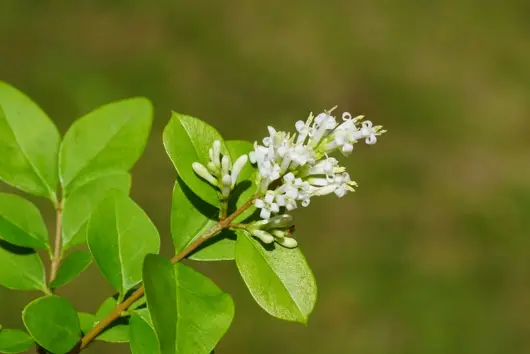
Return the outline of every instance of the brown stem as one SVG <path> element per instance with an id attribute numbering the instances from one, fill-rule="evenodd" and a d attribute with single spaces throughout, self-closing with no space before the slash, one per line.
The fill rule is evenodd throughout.
<path id="1" fill-rule="evenodd" d="M 62 228 L 63 208 L 62 201 L 58 201 L 56 205 L 56 220 L 55 233 L 54 248 L 53 255 L 51 261 L 49 283 L 53 282 L 56 278 L 58 270 L 60 265 L 62 253 Z"/>
<path id="2" fill-rule="evenodd" d="M 144 295 L 144 289 L 142 285 L 122 303 L 118 304 L 110 314 L 109 314 L 103 319 L 82 338 L 81 344 L 72 350 L 69 354 L 76 354 L 87 347 L 97 336 L 117 319 L 134 303 Z M 220 231 L 231 226 L 232 221 L 251 206 L 258 195 L 256 194 L 229 216 L 220 221 L 208 231 L 199 237 L 189 245 L 180 253 L 171 259 L 171 263 L 177 263 L 195 250 L 205 241 Z"/>

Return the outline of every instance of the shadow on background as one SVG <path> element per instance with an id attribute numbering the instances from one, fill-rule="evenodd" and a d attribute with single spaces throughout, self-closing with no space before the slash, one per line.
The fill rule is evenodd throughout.
<path id="1" fill-rule="evenodd" d="M 268 125 L 291 130 L 295 121 L 336 105 L 353 114 L 361 114 L 390 130 L 374 147 L 359 146 L 346 163 L 360 188 L 345 199 L 323 198 L 296 212 L 298 240 L 313 268 L 319 284 L 319 301 L 308 327 L 273 320 L 255 304 L 242 283 L 232 262 L 198 265 L 236 299 L 236 320 L 218 348 L 218 353 L 478 354 L 530 352 L 530 219 L 524 212 L 530 208 L 530 98 L 530 2 L 512 0 L 503 2 L 465 1 L 311 1 L 303 2 L 226 0 L 222 2 L 132 1 L 34 1 L 2 0 L 0 4 L 0 79 L 12 83 L 37 101 L 64 132 L 74 119 L 101 104 L 129 96 L 145 95 L 155 102 L 156 117 L 150 145 L 133 173 L 133 197 L 148 213 L 162 233 L 166 256 L 170 256 L 169 215 L 175 172 L 162 148 L 161 133 L 173 110 L 199 117 L 216 126 L 227 139 L 260 139 Z M 92 266 L 83 276 L 60 292 L 72 299 L 78 310 L 93 312 L 112 291 Z M 20 311 L 36 294 L 0 290 L 0 322 L 5 326 L 21 326 Z M 128 346 L 96 343 L 87 353 L 128 353 Z M 52 225 L 51 205 L 38 201 Z"/>

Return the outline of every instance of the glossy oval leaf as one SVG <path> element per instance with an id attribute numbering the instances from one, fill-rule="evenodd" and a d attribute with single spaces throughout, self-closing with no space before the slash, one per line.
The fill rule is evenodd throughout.
<path id="1" fill-rule="evenodd" d="M 150 132 L 153 116 L 153 108 L 149 100 L 145 98 L 131 98 L 105 105 L 91 112 L 77 120 L 71 127 L 66 134 L 60 150 L 60 175 L 61 181 L 67 195 L 78 187 L 95 178 L 113 172 L 130 170 L 141 155 L 145 147 Z"/>
<path id="2" fill-rule="evenodd" d="M 177 285 L 173 268 L 169 260 L 161 256 L 152 254 L 146 256 L 143 266 L 143 280 L 146 298 L 151 320 L 159 342 L 161 354 L 172 354 L 176 353 L 176 336 L 178 316 L 176 295 L 177 293 Z"/>
<path id="3" fill-rule="evenodd" d="M 240 174 L 236 185 L 230 196 L 230 205 L 229 205 L 231 212 L 233 212 L 244 204 L 258 191 L 259 187 L 255 182 L 257 170 L 249 161 L 247 163 Z M 249 141 L 231 140 L 225 142 L 232 161 L 233 162 L 242 155 L 246 155 L 253 150 L 253 146 Z M 234 220 L 236 222 L 244 220 L 255 212 L 255 207 L 252 205 Z"/>
<path id="4" fill-rule="evenodd" d="M 78 342 L 81 338 L 81 332 L 79 320 L 76 312 L 71 303 L 64 298 L 52 295 L 37 299 L 27 305 L 22 314 L 22 318 L 27 330 L 37 343 L 47 350 L 56 354 L 64 354 L 69 352 Z"/>
<path id="5" fill-rule="evenodd" d="M 159 343 L 152 325 L 147 309 L 136 311 L 131 315 L 129 330 L 130 344 L 131 354 L 160 354 Z"/>
<path id="6" fill-rule="evenodd" d="M 48 234 L 45 223 L 39 210 L 35 205 L 20 196 L 4 193 L 0 193 L 0 238 L 12 244 L 23 247 L 49 249 Z"/>
<path id="7" fill-rule="evenodd" d="M 60 140 L 60 135 L 56 127 L 43 110 L 24 94 L 17 89 L 4 82 L 0 81 L 0 155 L 2 159 L 0 166 L 0 180 L 30 194 L 47 197 L 56 202 L 56 190 L 58 183 L 57 163 Z"/>
<path id="8" fill-rule="evenodd" d="M 208 203 L 215 206 L 219 205 L 218 189 L 202 179 L 193 170 L 191 165 L 195 162 L 199 162 L 206 166 L 209 160 L 209 150 L 212 146 L 214 141 L 218 140 L 222 142 L 224 151 L 226 151 L 222 137 L 216 129 L 202 121 L 196 118 L 173 112 L 170 122 L 166 127 L 163 134 L 163 140 L 166 151 L 173 163 L 180 177 L 185 183 L 195 194 Z"/>
<path id="9" fill-rule="evenodd" d="M 131 183 L 131 175 L 127 172 L 116 172 L 95 179 L 88 183 L 77 189 L 66 198 L 63 209 L 63 230 L 62 235 L 63 251 L 86 242 L 87 223 L 90 216 L 93 211 L 112 189 L 120 190 L 125 194 L 129 194 Z"/>
<path id="10" fill-rule="evenodd" d="M 174 244 L 176 254 L 180 253 L 190 244 L 203 234 L 208 231 L 217 224 L 218 210 L 202 200 L 189 189 L 180 178 L 177 178 L 173 191 L 171 217 L 171 232 Z M 207 242 L 207 247 L 203 247 L 188 257 L 192 259 L 204 261 L 223 260 L 230 260 L 234 259 L 234 240 L 226 237 L 219 236 Z"/>
<path id="11" fill-rule="evenodd" d="M 179 263 L 172 265 L 161 256 L 150 255 L 146 259 L 144 266 L 144 281 L 149 312 L 161 346 L 161 354 L 176 353 L 183 354 L 187 353 L 208 354 L 212 351 L 228 329 L 234 316 L 234 305 L 230 296 L 222 291 L 208 278 L 189 267 Z M 171 280 L 175 282 L 175 286 L 170 285 Z"/>
<path id="12" fill-rule="evenodd" d="M 240 273 L 250 292 L 258 304 L 271 315 L 284 320 L 307 323 L 308 318 L 314 307 L 317 296 L 316 282 L 304 256 L 298 248 L 288 249 L 278 245 L 264 245 L 250 236 L 240 233 L 237 238 L 236 249 L 236 263 Z"/>
<path id="13" fill-rule="evenodd" d="M 0 240 L 0 285 L 13 290 L 39 290 L 47 292 L 44 266 L 39 255 L 32 249 L 19 247 Z"/>
<path id="14" fill-rule="evenodd" d="M 158 253 L 160 244 L 158 231 L 144 211 L 125 194 L 114 189 L 98 206 L 91 215 L 88 226 L 87 243 L 95 261 L 102 273 L 115 289 L 122 294 L 140 282 L 142 275 L 142 263 L 145 256 L 150 253 Z"/>
<path id="15" fill-rule="evenodd" d="M 0 353 L 10 354 L 13 353 L 22 353 L 28 351 L 33 347 L 34 343 L 33 339 L 26 332 L 18 330 L 10 329 L 0 329 Z"/>
<path id="16" fill-rule="evenodd" d="M 92 262 L 92 258 L 89 252 L 84 250 L 79 250 L 71 253 L 66 257 L 60 266 L 56 277 L 54 281 L 50 285 L 51 288 L 56 288 L 67 284 L 73 280 L 83 272 Z"/>

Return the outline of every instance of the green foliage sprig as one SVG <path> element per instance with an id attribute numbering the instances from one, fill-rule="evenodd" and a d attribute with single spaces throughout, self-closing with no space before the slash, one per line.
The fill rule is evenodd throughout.
<path id="1" fill-rule="evenodd" d="M 48 199 L 56 210 L 55 236 L 50 238 L 39 209 L 24 197 L 0 192 L 0 285 L 13 290 L 37 290 L 44 294 L 24 307 L 21 315 L 27 331 L 0 328 L 0 353 L 20 353 L 36 345 L 38 350 L 56 354 L 79 353 L 93 341 L 128 342 L 133 354 L 210 354 L 230 327 L 235 311 L 232 298 L 207 277 L 179 262 L 185 258 L 200 261 L 234 260 L 245 284 L 258 304 L 271 315 L 283 320 L 306 323 L 316 303 L 317 287 L 313 275 L 293 235 L 294 223 L 289 211 L 300 205 L 307 206 L 311 198 L 334 193 L 341 198 L 356 185 L 331 154 L 336 151 L 348 156 L 358 139 L 372 145 L 384 131 L 359 117 L 343 114 L 341 124 L 329 111 L 296 123 L 297 134 L 277 132 L 272 126 L 262 144 L 223 139 L 217 130 L 196 118 L 174 112 L 164 132 L 164 146 L 178 173 L 173 192 L 171 227 L 175 256 L 169 260 L 159 255 L 160 235 L 147 214 L 129 196 L 131 184 L 130 170 L 143 153 L 151 128 L 154 109 L 146 98 L 132 98 L 105 105 L 78 119 L 62 138 L 49 117 L 24 94 L 8 84 L 0 82 L 0 180 L 26 193 Z M 78 312 L 66 298 L 54 294 L 56 289 L 73 281 L 93 262 L 116 292 L 93 313 Z M 45 269 L 40 253 L 49 255 L 50 268 Z"/>

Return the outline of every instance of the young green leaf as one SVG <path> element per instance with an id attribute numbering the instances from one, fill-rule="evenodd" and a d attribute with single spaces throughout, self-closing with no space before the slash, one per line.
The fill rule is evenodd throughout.
<path id="1" fill-rule="evenodd" d="M 199 119 L 173 112 L 170 122 L 166 127 L 163 134 L 163 139 L 166 151 L 173 163 L 180 177 L 185 183 L 195 194 L 208 203 L 215 206 L 219 205 L 219 201 L 218 190 L 200 177 L 193 171 L 192 166 L 193 162 L 198 162 L 206 166 L 209 160 L 209 150 L 212 146 L 215 140 L 219 140 L 222 144 L 222 149 L 226 151 L 222 138 L 217 130 Z"/>
<path id="2" fill-rule="evenodd" d="M 245 203 L 258 191 L 259 187 L 255 182 L 257 170 L 249 161 L 247 163 L 239 175 L 238 182 L 231 194 L 230 202 L 232 211 L 234 211 Z M 249 141 L 232 140 L 225 142 L 232 160 L 234 161 L 241 156 L 253 151 L 253 146 Z M 255 211 L 255 207 L 253 205 L 235 219 L 236 222 L 244 220 Z"/>
<path id="3" fill-rule="evenodd" d="M 144 282 L 149 312 L 160 343 L 162 354 L 171 353 L 186 353 L 209 354 L 229 328 L 234 315 L 234 305 L 230 296 L 222 291 L 208 278 L 188 267 L 179 263 L 172 265 L 161 256 L 149 255 L 146 259 L 144 265 Z"/>
<path id="4" fill-rule="evenodd" d="M 160 244 L 158 231 L 144 211 L 125 194 L 114 189 L 98 206 L 91 215 L 88 226 L 87 239 L 88 246 L 98 267 L 106 278 L 122 295 L 141 281 L 142 274 L 142 260 L 148 253 L 158 253 Z"/>
<path id="5" fill-rule="evenodd" d="M 136 311 L 131 315 L 129 328 L 130 346 L 132 354 L 160 354 L 159 343 L 153 328 L 147 309 Z"/>
<path id="6" fill-rule="evenodd" d="M 66 198 L 63 210 L 63 230 L 62 235 L 63 251 L 86 242 L 87 222 L 92 212 L 107 194 L 111 189 L 116 189 L 128 194 L 131 186 L 131 177 L 129 173 L 125 172 L 115 172 L 96 179 L 88 183 L 77 189 Z"/>
<path id="7" fill-rule="evenodd" d="M 33 249 L 23 248 L 16 246 L 0 240 L 0 284 L 10 289 L 17 290 L 39 290 L 47 292 L 44 267 L 40 257 Z"/>
<path id="8" fill-rule="evenodd" d="M 202 200 L 189 189 L 180 178 L 177 178 L 173 192 L 171 216 L 171 230 L 176 254 L 180 253 L 200 236 L 216 225 L 219 211 Z M 215 260 L 229 260 L 234 259 L 234 249 L 235 241 L 229 238 L 220 235 L 208 242 L 208 246 L 192 254 L 189 258 L 196 260 L 208 261 Z"/>
<path id="9" fill-rule="evenodd" d="M 2 159 L 0 166 L 0 180 L 28 193 L 39 196 L 44 196 L 56 202 L 56 189 L 58 184 L 57 163 L 60 140 L 60 135 L 56 127 L 40 107 L 20 91 L 4 82 L 0 81 L 0 155 Z"/>
<path id="10" fill-rule="evenodd" d="M 241 275 L 252 295 L 259 305 L 271 315 L 284 320 L 307 323 L 308 318 L 314 307 L 317 295 L 317 289 L 314 277 L 301 251 L 297 248 L 289 249 L 273 244 L 272 247 L 266 249 L 264 245 L 240 231 L 237 238 L 236 249 L 236 263 Z"/>
<path id="11" fill-rule="evenodd" d="M 38 208 L 30 202 L 19 196 L 11 194 L 0 193 L 0 238 L 8 242 L 21 247 L 49 249 L 48 234 L 44 221 Z"/>
<path id="12" fill-rule="evenodd" d="M 150 102 L 144 98 L 131 98 L 102 106 L 84 116 L 75 122 L 66 134 L 60 150 L 60 175 L 61 181 L 67 195 L 80 186 L 97 177 L 118 171 L 128 171 L 140 157 L 145 147 L 150 132 L 153 115 L 153 108 Z"/>
<path id="13" fill-rule="evenodd" d="M 71 253 L 66 257 L 60 267 L 56 277 L 54 281 L 50 285 L 51 288 L 56 288 L 65 285 L 74 279 L 84 271 L 92 262 L 91 256 L 89 252 L 84 250 L 79 250 Z"/>
<path id="14" fill-rule="evenodd" d="M 10 354 L 13 353 L 20 353 L 28 351 L 34 344 L 33 339 L 25 332 L 19 330 L 7 329 L 0 329 L 0 353 Z"/>
<path id="15" fill-rule="evenodd" d="M 23 311 L 22 318 L 27 330 L 37 343 L 47 350 L 56 354 L 61 354 L 68 353 L 78 342 L 81 338 L 81 332 L 79 320 L 76 312 L 71 303 L 64 298 L 52 295 L 39 298 L 29 303 Z"/>

